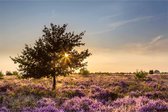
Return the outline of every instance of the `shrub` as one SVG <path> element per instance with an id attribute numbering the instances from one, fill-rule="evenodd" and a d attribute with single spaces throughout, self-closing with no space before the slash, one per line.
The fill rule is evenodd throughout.
<path id="1" fill-rule="evenodd" d="M 14 75 L 19 79 L 23 78 L 22 75 L 20 75 L 18 71 L 13 71 L 12 74 Z"/>
<path id="2" fill-rule="evenodd" d="M 118 85 L 123 88 L 127 88 L 129 85 L 124 81 L 120 81 L 119 80 Z"/>
<path id="3" fill-rule="evenodd" d="M 115 100 L 117 101 L 112 102 L 110 106 L 112 107 L 112 111 L 117 112 L 124 112 L 122 111 L 127 112 L 168 112 L 168 103 L 164 102 L 166 101 L 160 100 L 152 100 L 146 97 L 140 97 L 136 98 L 124 97 L 126 98 L 122 98 Z"/>
<path id="4" fill-rule="evenodd" d="M 102 103 L 106 103 L 106 102 L 114 100 L 118 98 L 118 94 L 114 93 L 110 91 L 99 87 L 100 86 L 92 85 L 91 88 L 91 93 L 90 97 L 102 102 Z"/>
<path id="5" fill-rule="evenodd" d="M 37 106 L 40 107 L 53 106 L 57 105 L 56 104 L 55 101 L 49 98 L 43 98 L 38 101 L 37 102 Z"/>
<path id="6" fill-rule="evenodd" d="M 76 88 L 72 88 L 74 89 L 69 88 L 67 89 L 62 90 L 63 96 L 69 98 L 77 97 L 81 97 L 85 96 L 84 92 L 81 91 L 83 90 Z"/>
<path id="7" fill-rule="evenodd" d="M 9 112 L 9 108 L 8 110 L 6 107 L 0 107 L 0 112 Z"/>
<path id="8" fill-rule="evenodd" d="M 36 108 L 32 108 L 26 107 L 28 108 L 23 108 L 21 112 L 65 112 L 62 110 L 60 110 L 56 108 L 53 106 L 49 105 L 49 106 L 40 107 Z"/>
<path id="9" fill-rule="evenodd" d="M 53 106 L 47 106 L 45 107 L 36 108 L 35 111 L 32 112 L 65 112 L 58 109 Z"/>
<path id="10" fill-rule="evenodd" d="M 43 97 L 45 96 L 46 97 L 50 95 L 51 95 L 51 91 L 49 90 L 50 89 L 41 85 L 35 85 L 29 84 L 29 85 L 23 88 L 25 93 L 28 94 L 32 94 L 36 96 L 40 97 L 44 96 Z"/>
<path id="11" fill-rule="evenodd" d="M 97 101 L 98 100 L 94 100 L 86 97 L 78 98 L 80 97 L 74 97 L 74 98 L 67 100 L 63 103 L 62 107 L 65 111 L 66 112 L 99 112 L 99 111 L 101 112 L 103 105 L 102 103 Z"/>
<path id="12" fill-rule="evenodd" d="M 25 107 L 20 111 L 23 112 L 34 112 L 34 109 L 29 107 Z"/>
<path id="13" fill-rule="evenodd" d="M 9 71 L 6 71 L 6 75 L 11 76 L 9 75 L 13 75 L 13 73 Z"/>
<path id="14" fill-rule="evenodd" d="M 135 74 L 135 78 L 139 79 L 143 79 L 146 78 L 147 74 L 147 72 L 140 70 L 142 71 L 137 71 Z"/>
<path id="15" fill-rule="evenodd" d="M 153 70 L 149 70 L 149 74 L 154 74 L 154 71 Z"/>
<path id="16" fill-rule="evenodd" d="M 0 79 L 2 79 L 4 75 L 0 70 Z"/>
<path id="17" fill-rule="evenodd" d="M 83 69 L 80 69 L 80 74 L 83 76 L 88 76 L 90 72 L 85 68 L 81 68 Z"/>
<path id="18" fill-rule="evenodd" d="M 13 73 L 12 74 L 16 76 L 19 76 L 19 73 L 17 71 L 13 71 Z"/>
<path id="19" fill-rule="evenodd" d="M 127 96 L 127 97 L 122 98 L 118 98 L 118 99 L 112 102 L 110 106 L 111 106 L 115 109 L 126 106 L 126 107 L 129 106 L 136 104 L 136 102 L 134 98 L 131 98 Z"/>
<path id="20" fill-rule="evenodd" d="M 158 100 L 154 101 L 150 100 L 147 104 L 141 106 L 138 110 L 138 112 L 168 112 L 168 104 L 165 102 L 161 100 Z"/>

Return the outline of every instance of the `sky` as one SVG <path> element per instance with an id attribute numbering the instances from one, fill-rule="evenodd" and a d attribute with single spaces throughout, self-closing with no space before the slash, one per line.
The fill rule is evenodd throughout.
<path id="1" fill-rule="evenodd" d="M 50 22 L 59 25 L 68 24 L 67 31 L 73 31 L 78 34 L 83 31 L 86 31 L 85 35 L 83 38 L 83 40 L 86 44 L 84 48 L 88 48 L 92 54 L 86 61 L 88 61 L 88 65 L 87 68 L 92 72 L 134 72 L 137 70 L 143 70 L 148 71 L 151 69 L 157 69 L 161 71 L 168 71 L 168 4 L 168 0 L 54 0 L 27 0 L 23 1 L 19 0 L 0 0 L 0 70 L 4 72 L 8 70 L 12 71 L 18 68 L 12 61 L 9 56 L 14 57 L 18 55 L 23 49 L 25 44 L 33 45 L 33 44 L 38 38 L 42 36 L 42 30 L 44 27 L 44 25 L 49 26 Z"/>

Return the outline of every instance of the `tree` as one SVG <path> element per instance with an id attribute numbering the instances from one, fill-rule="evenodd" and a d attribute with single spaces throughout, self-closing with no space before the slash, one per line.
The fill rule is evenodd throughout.
<path id="1" fill-rule="evenodd" d="M 51 77 L 53 78 L 53 82 L 52 89 L 55 90 L 56 88 L 56 77 L 61 75 L 65 75 L 73 73 L 74 71 L 87 65 L 87 62 L 83 62 L 87 57 L 91 55 L 91 53 L 89 53 L 88 49 L 83 51 L 79 52 L 74 48 L 78 47 L 83 46 L 86 44 L 81 42 L 81 40 L 84 34 L 84 31 L 79 34 L 74 34 L 74 32 L 70 32 L 66 33 L 65 31 L 67 26 L 65 23 L 63 26 L 55 25 L 51 23 L 49 28 L 45 26 L 44 27 L 43 32 L 44 34 L 35 42 L 34 46 L 30 46 L 26 44 L 25 47 L 21 53 L 21 54 L 14 58 L 11 58 L 14 62 L 15 63 L 19 64 L 19 70 L 21 73 L 22 77 L 27 78 L 32 78 L 30 77 L 36 78 L 47 77 Z"/>
<path id="2" fill-rule="evenodd" d="M 159 70 L 155 70 L 154 73 L 156 74 L 160 74 L 160 71 Z"/>
<path id="3" fill-rule="evenodd" d="M 154 71 L 153 70 L 149 70 L 149 74 L 154 74 Z"/>

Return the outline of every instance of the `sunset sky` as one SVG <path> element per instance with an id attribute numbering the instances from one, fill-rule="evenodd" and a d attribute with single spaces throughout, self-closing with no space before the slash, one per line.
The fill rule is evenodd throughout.
<path id="1" fill-rule="evenodd" d="M 42 0 L 28 0 L 25 2 L 10 0 L 6 1 L 2 0 L 0 3 L 0 71 L 12 70 L 16 70 L 17 66 L 12 61 L 9 57 L 10 56 L 14 57 L 21 52 L 25 44 L 33 44 L 35 40 L 39 38 L 42 34 L 42 30 L 45 24 L 48 26 L 52 21 L 52 23 L 61 25 L 65 23 L 69 25 L 67 31 L 74 31 L 77 33 L 84 31 L 86 31 L 85 35 L 83 40 L 86 44 L 84 48 L 88 48 L 92 52 L 92 56 L 87 59 L 88 63 L 88 69 L 92 72 L 133 72 L 139 69 L 148 71 L 150 69 L 158 69 L 161 71 L 168 71 L 168 0 L 54 0 L 57 2 L 52 1 Z"/>

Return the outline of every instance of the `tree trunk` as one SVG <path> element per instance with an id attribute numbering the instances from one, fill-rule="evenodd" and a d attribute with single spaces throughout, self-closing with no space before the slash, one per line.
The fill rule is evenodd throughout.
<path id="1" fill-rule="evenodd" d="M 54 74 L 53 79 L 53 83 L 52 90 L 56 90 L 56 76 Z"/>

